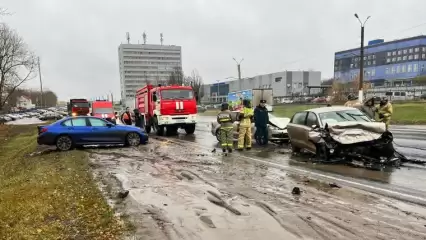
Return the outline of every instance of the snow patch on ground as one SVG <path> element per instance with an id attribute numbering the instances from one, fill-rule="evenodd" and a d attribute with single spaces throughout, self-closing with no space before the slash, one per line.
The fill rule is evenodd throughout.
<path id="1" fill-rule="evenodd" d="M 37 118 L 22 118 L 24 119 L 20 119 L 13 121 L 11 121 L 4 124 L 13 125 L 23 125 L 38 124 L 46 123 L 44 122 L 46 121 L 42 121 Z"/>

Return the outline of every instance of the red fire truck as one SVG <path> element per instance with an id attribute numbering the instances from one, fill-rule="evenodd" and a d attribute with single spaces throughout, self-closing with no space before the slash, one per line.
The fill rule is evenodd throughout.
<path id="1" fill-rule="evenodd" d="M 103 118 L 111 122 L 116 123 L 115 115 L 114 111 L 113 104 L 111 101 L 103 100 L 97 100 L 92 102 L 92 111 L 91 115 L 96 117 Z"/>
<path id="2" fill-rule="evenodd" d="M 88 115 L 90 111 L 90 105 L 87 99 L 70 99 L 70 100 L 67 104 L 67 105 L 68 114 L 71 116 L 75 116 Z"/>
<path id="3" fill-rule="evenodd" d="M 157 135 L 163 135 L 165 128 L 168 133 L 175 134 L 179 128 L 183 128 L 187 134 L 194 134 L 197 118 L 197 98 L 195 95 L 191 86 L 160 86 L 155 87 L 152 85 L 148 85 L 136 91 L 136 107 L 140 112 L 142 119 L 142 123 L 147 133 L 151 132 L 151 129 L 157 133 Z"/>

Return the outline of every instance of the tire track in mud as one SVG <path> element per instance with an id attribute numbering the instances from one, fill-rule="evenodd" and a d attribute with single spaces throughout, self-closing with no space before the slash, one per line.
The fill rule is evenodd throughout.
<path id="1" fill-rule="evenodd" d="M 292 166 L 287 166 L 240 154 L 236 153 L 238 157 L 252 162 L 264 164 L 276 168 L 281 169 L 298 174 L 307 175 L 311 175 L 324 181 L 337 181 L 350 187 L 356 188 L 384 196 L 394 198 L 399 200 L 421 205 L 426 207 L 426 191 L 421 191 L 421 194 L 414 195 L 413 192 L 419 193 L 418 190 L 411 189 L 394 185 L 387 187 L 385 185 L 376 183 L 372 185 L 367 181 L 363 179 L 355 179 L 339 175 L 326 172 L 318 172 L 310 169 L 308 170 Z M 182 146 L 187 145 L 191 145 L 208 151 L 210 148 L 200 144 L 185 140 L 179 139 L 169 139 L 162 137 L 156 137 L 161 141 L 167 141 L 170 143 L 175 143 Z"/>
<path id="2" fill-rule="evenodd" d="M 293 215 L 309 226 L 315 233 L 310 233 L 308 237 L 313 237 L 316 239 L 359 239 L 359 236 L 366 233 L 359 230 L 365 228 L 362 224 L 362 222 L 370 222 L 360 214 L 356 215 L 355 213 L 362 211 L 362 212 L 372 214 L 371 210 L 368 211 L 362 207 L 358 206 L 362 210 L 356 209 L 352 209 L 346 206 L 340 206 L 338 200 L 333 198 L 335 211 L 331 212 L 334 214 L 325 213 L 321 206 L 316 206 L 311 203 L 299 201 L 298 203 L 306 207 L 309 211 L 303 210 L 299 208 L 293 209 L 290 208 Z M 257 197 L 250 198 L 250 195 L 236 191 L 229 189 L 220 189 L 221 192 L 226 192 L 242 196 L 248 200 L 254 201 L 255 203 L 278 222 L 281 226 L 294 235 L 303 238 L 303 236 L 299 233 L 302 229 L 295 229 L 294 226 L 286 225 L 284 220 L 280 216 L 271 206 L 259 203 L 261 198 Z M 392 229 L 393 236 L 397 235 L 402 232 L 411 235 L 407 239 L 425 239 L 426 235 L 417 229 L 416 231 L 397 224 L 381 224 L 387 226 Z M 358 229 L 350 226 L 351 221 L 343 218 L 335 217 L 339 215 L 339 212 L 346 212 L 358 217 Z M 289 205 L 290 203 L 295 201 L 294 197 L 280 195 L 276 196 L 275 202 L 281 202 L 281 205 Z M 370 233 L 371 237 L 376 236 L 380 223 L 384 223 L 387 219 L 386 218 L 372 222 Z M 332 195 L 325 193 L 320 193 L 319 196 L 331 198 Z M 254 189 L 261 195 L 265 195 L 265 191 L 260 191 L 255 187 Z M 311 215 L 311 217 L 307 217 L 302 215 Z M 266 197 L 265 201 L 272 200 L 267 198 Z M 377 204 L 378 198 L 374 199 Z M 305 228 L 302 232 L 306 232 Z"/>

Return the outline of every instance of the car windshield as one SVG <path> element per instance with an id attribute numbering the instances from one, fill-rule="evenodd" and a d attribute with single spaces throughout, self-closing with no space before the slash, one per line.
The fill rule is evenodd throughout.
<path id="1" fill-rule="evenodd" d="M 94 114 L 112 114 L 114 112 L 112 108 L 94 108 L 93 111 Z"/>
<path id="2" fill-rule="evenodd" d="M 345 111 L 340 111 L 330 112 L 320 113 L 319 116 L 321 120 L 324 124 L 327 123 L 333 123 L 349 121 L 364 122 L 371 122 L 371 121 L 365 114 L 358 110 L 343 110 Z"/>
<path id="3" fill-rule="evenodd" d="M 73 102 L 72 105 L 72 107 L 85 108 L 89 108 L 89 103 L 87 102 Z"/>
<path id="4" fill-rule="evenodd" d="M 175 89 L 173 90 L 162 90 L 161 93 L 161 98 L 164 99 L 193 99 L 193 92 L 192 90 L 180 89 Z"/>

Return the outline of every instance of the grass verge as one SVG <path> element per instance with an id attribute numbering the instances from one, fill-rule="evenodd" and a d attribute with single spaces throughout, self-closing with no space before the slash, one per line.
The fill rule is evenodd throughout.
<path id="1" fill-rule="evenodd" d="M 391 120 L 393 124 L 426 124 L 426 103 L 394 103 L 393 106 L 394 113 Z M 326 105 L 315 105 L 291 104 L 282 105 L 274 106 L 274 110 L 273 114 L 278 117 L 287 117 L 291 118 L 296 112 L 318 107 L 323 107 Z M 202 116 L 216 116 L 220 110 L 215 109 L 211 109 L 204 112 L 199 114 Z"/>
<path id="2" fill-rule="evenodd" d="M 122 226 L 101 194 L 92 178 L 89 167 L 86 153 L 82 151 L 56 152 L 33 154 L 37 151 L 36 135 L 36 129 L 34 125 L 25 126 L 1 125 L 0 131 L 0 239 L 116 239 L 122 232 Z"/>

